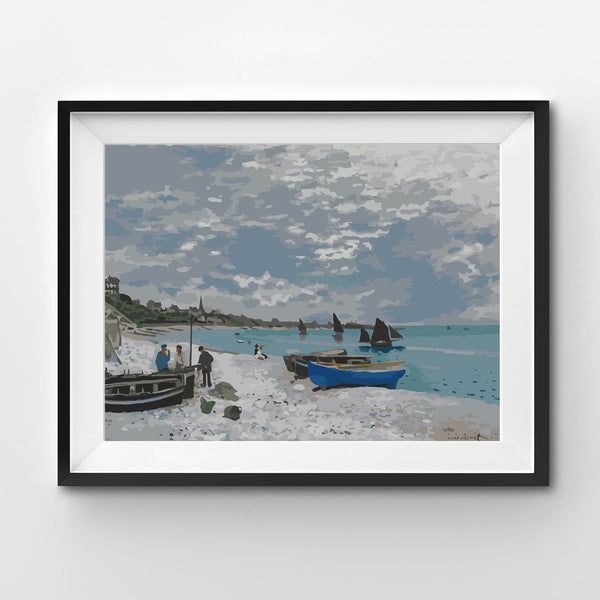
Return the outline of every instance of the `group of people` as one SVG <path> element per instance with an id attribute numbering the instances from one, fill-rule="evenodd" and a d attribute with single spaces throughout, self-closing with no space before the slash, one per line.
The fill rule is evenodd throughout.
<path id="1" fill-rule="evenodd" d="M 203 346 L 199 346 L 199 352 L 198 365 L 202 371 L 203 379 L 202 387 L 212 387 L 211 377 L 213 357 Z M 155 363 L 158 371 L 167 370 L 170 368 L 171 353 L 166 344 L 162 344 L 161 349 L 156 356 Z M 186 365 L 187 360 L 181 345 L 177 345 L 174 357 L 173 368 L 176 371 L 182 370 Z M 261 345 L 255 344 L 254 355 L 258 360 L 264 360 L 269 357 L 261 351 L 265 344 Z"/>
<path id="2" fill-rule="evenodd" d="M 205 350 L 203 346 L 199 346 L 199 358 L 197 363 L 201 370 L 203 375 L 203 387 L 212 387 L 211 377 L 213 357 L 210 353 Z M 160 371 L 169 369 L 169 363 L 171 359 L 171 353 L 166 344 L 162 344 L 161 349 L 158 353 L 155 360 L 156 368 Z M 175 354 L 173 367 L 175 371 L 182 370 L 186 365 L 186 356 L 182 349 L 182 345 L 177 345 Z"/>

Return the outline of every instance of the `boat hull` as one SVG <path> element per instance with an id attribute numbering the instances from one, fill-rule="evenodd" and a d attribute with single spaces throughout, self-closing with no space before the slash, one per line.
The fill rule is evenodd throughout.
<path id="1" fill-rule="evenodd" d="M 109 395 L 105 396 L 105 412 L 134 412 L 166 407 L 181 404 L 184 394 L 185 387 L 181 386 L 177 388 L 153 395 L 138 396 L 134 394 L 128 395 Z"/>
<path id="2" fill-rule="evenodd" d="M 404 350 L 405 346 L 398 345 L 394 346 L 369 346 L 363 345 L 365 346 L 359 346 L 360 350 L 370 352 L 381 353 L 385 353 L 389 352 L 393 350 Z"/>
<path id="3" fill-rule="evenodd" d="M 174 377 L 179 377 L 185 386 L 183 399 L 189 399 L 194 397 L 195 378 L 196 376 L 197 365 L 193 365 L 180 368 L 168 369 L 146 375 L 144 377 L 160 379 L 164 378 L 165 376 Z M 139 375 L 130 375 L 128 376 L 120 376 L 123 377 L 139 377 Z M 108 383 L 111 380 L 107 380 Z"/>
<path id="4" fill-rule="evenodd" d="M 326 366 L 308 361 L 308 371 L 311 382 L 320 387 L 333 387 L 341 385 L 360 386 L 381 386 L 390 388 L 394 388 L 399 379 L 406 373 L 405 369 L 386 370 L 348 369 L 342 369 L 334 367 Z M 373 368 L 378 365 L 372 365 Z"/>
<path id="5" fill-rule="evenodd" d="M 179 375 L 167 375 L 163 372 L 159 373 L 115 376 L 107 378 L 105 382 L 105 412 L 133 412 L 165 407 L 181 404 L 184 398 L 188 397 L 190 384 L 193 389 L 193 374 L 182 371 Z"/>
<path id="6" fill-rule="evenodd" d="M 309 376 L 308 369 L 308 361 L 325 364 L 341 363 L 339 364 L 364 364 L 370 362 L 370 357 L 359 355 L 347 355 L 342 349 L 335 354 L 331 352 L 327 353 L 320 353 L 301 355 L 300 354 L 283 356 L 284 363 L 288 371 L 293 373 L 300 378 L 305 378 Z"/>

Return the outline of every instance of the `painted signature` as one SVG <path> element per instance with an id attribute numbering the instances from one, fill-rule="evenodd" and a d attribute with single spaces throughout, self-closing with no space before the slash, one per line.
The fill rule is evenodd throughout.
<path id="1" fill-rule="evenodd" d="M 481 433 L 473 434 L 463 433 L 455 435 L 448 436 L 448 440 L 472 441 L 489 441 L 489 438 L 480 434 Z"/>

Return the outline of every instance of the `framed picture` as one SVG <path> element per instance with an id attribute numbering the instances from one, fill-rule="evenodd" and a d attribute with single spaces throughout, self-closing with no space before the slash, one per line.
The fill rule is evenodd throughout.
<path id="1" fill-rule="evenodd" d="M 548 295 L 549 167 L 549 106 L 547 101 L 313 102 L 64 102 L 58 105 L 59 199 L 59 342 L 60 352 L 58 402 L 58 481 L 60 485 L 549 485 Z"/>

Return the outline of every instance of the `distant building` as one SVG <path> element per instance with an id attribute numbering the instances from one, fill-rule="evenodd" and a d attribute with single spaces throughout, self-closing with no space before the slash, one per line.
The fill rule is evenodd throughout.
<path id="1" fill-rule="evenodd" d="M 120 280 L 116 277 L 109 276 L 105 278 L 105 294 L 119 295 L 119 288 Z"/>
<path id="2" fill-rule="evenodd" d="M 173 304 L 167 309 L 167 311 L 172 313 L 176 313 L 180 312 L 180 309 L 177 305 Z"/>
<path id="3" fill-rule="evenodd" d="M 162 306 L 161 302 L 157 302 L 152 300 L 149 300 L 146 305 L 148 309 L 155 311 L 160 311 L 162 310 Z"/>
<path id="4" fill-rule="evenodd" d="M 207 316 L 205 315 L 207 314 L 203 306 L 202 297 L 200 297 L 199 305 L 198 310 L 199 314 L 203 316 Z"/>

